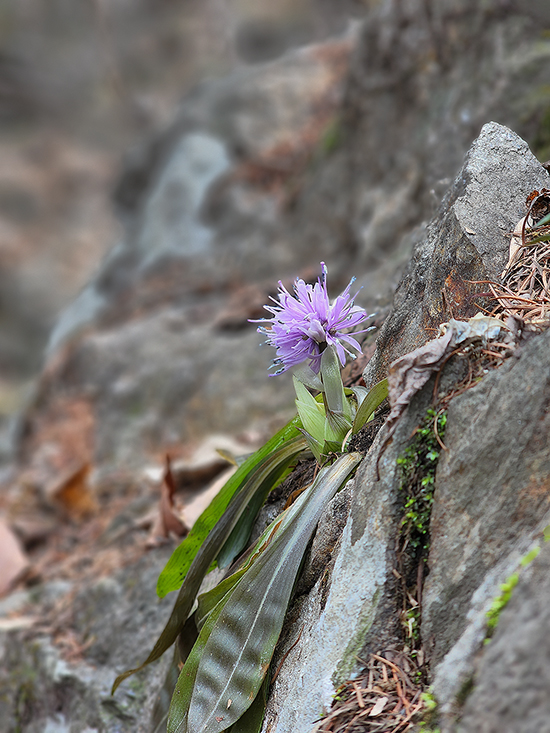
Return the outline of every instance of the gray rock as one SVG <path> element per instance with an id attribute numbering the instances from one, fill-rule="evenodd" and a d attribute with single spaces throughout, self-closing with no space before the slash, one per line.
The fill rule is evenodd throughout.
<path id="1" fill-rule="evenodd" d="M 517 566 L 520 559 L 550 519 L 550 503 L 546 489 L 550 464 L 548 458 L 549 425 L 546 406 L 550 384 L 547 362 L 550 334 L 546 332 L 527 345 L 519 356 L 485 377 L 479 385 L 453 400 L 450 406 L 445 441 L 448 449 L 440 459 L 436 480 L 437 486 L 431 525 L 432 541 L 429 561 L 430 573 L 425 587 L 422 631 L 434 674 L 434 690 L 446 715 L 456 712 L 456 697 L 473 673 L 474 660 L 485 634 L 485 614 L 492 599 L 499 595 L 499 586 Z"/>
<path id="2" fill-rule="evenodd" d="M 163 446 L 198 440 L 211 432 L 265 431 L 275 416 L 286 417 L 294 405 L 289 375 L 268 380 L 267 369 L 273 356 L 271 348 L 260 349 L 261 338 L 247 319 L 266 315 L 262 309 L 279 278 L 314 263 L 317 276 L 322 251 L 311 256 L 309 244 L 288 238 L 284 227 L 285 189 L 304 169 L 340 102 L 351 45 L 350 38 L 296 51 L 273 64 L 243 69 L 226 80 L 206 83 L 185 101 L 174 125 L 138 158 L 148 171 L 141 176 L 131 163 L 117 198 L 125 203 L 126 236 L 105 259 L 94 279 L 62 316 L 51 336 L 47 363 L 33 401 L 25 412 L 18 440 L 18 453 L 39 485 L 54 481 L 64 460 L 50 462 L 45 453 L 92 463 L 103 474 L 148 463 Z M 84 432 L 87 447 L 78 454 L 62 440 L 43 439 L 42 426 L 72 422 L 70 403 L 86 413 L 90 429 L 72 424 L 71 433 Z M 228 321 L 222 316 L 231 297 L 238 301 L 238 292 L 243 293 L 239 314 Z M 243 286 L 270 278 L 249 297 Z M 137 177 L 142 183 L 138 193 L 133 186 Z"/>
<path id="3" fill-rule="evenodd" d="M 392 310 L 379 334 L 376 353 L 364 371 L 365 383 L 372 385 L 384 377 L 391 361 L 432 339 L 439 325 L 453 317 L 460 319 L 473 316 L 484 302 L 476 297 L 476 293 L 486 291 L 486 286 L 471 281 L 497 280 L 508 259 L 510 235 L 519 219 L 525 215 L 525 201 L 530 191 L 550 185 L 550 177 L 522 139 L 506 127 L 493 123 L 487 123 L 470 149 L 463 166 L 445 197 L 440 210 L 427 227 L 425 238 L 415 246 L 413 256 L 397 289 Z"/>
<path id="4" fill-rule="evenodd" d="M 476 671 L 474 688 L 466 701 L 463 714 L 457 729 L 459 733 L 476 730 L 480 733 L 535 733 L 545 733 L 550 730 L 550 668 L 548 662 L 550 655 L 549 641 L 550 635 L 550 546 L 544 545 L 540 554 L 530 566 L 521 571 L 520 580 L 514 591 L 511 600 L 501 614 L 495 634 L 484 652 Z"/>
<path id="5" fill-rule="evenodd" d="M 302 597 L 299 607 L 290 611 L 293 618 L 292 631 L 279 651 L 281 655 L 290 650 L 273 685 L 263 729 L 279 733 L 302 732 L 311 730 L 315 721 L 330 709 L 335 688 L 358 666 L 355 655 L 361 651 L 365 635 L 373 623 L 388 575 L 387 543 L 393 531 L 391 503 L 387 501 L 388 484 L 383 485 L 374 491 L 361 517 L 375 532 L 358 531 L 356 539 L 352 536 L 354 528 L 353 519 L 347 523 L 339 546 L 330 581 L 325 577 L 320 577 L 309 596 Z M 364 469 L 355 482 L 354 495 L 363 487 Z M 312 697 L 311 690 L 316 690 L 316 695 Z M 299 636 L 299 642 L 292 648 Z"/>
<path id="6" fill-rule="evenodd" d="M 472 678 L 486 632 L 486 612 L 505 578 L 513 571 L 550 519 L 550 507 L 547 490 L 549 428 L 545 411 L 549 387 L 547 361 L 550 338 L 548 332 L 531 340 L 501 368 L 485 376 L 481 383 L 450 402 L 445 450 L 440 455 L 432 516 L 429 573 L 423 592 L 422 637 L 432 672 L 434 693 L 438 701 L 442 730 L 451 732 L 460 713 L 461 693 Z M 358 671 L 355 654 L 364 659 L 371 652 L 400 642 L 398 595 L 391 571 L 396 565 L 394 542 L 403 510 L 399 502 L 400 475 L 395 465 L 432 400 L 433 380 L 414 398 L 390 443 L 381 454 L 385 439 L 383 430 L 355 480 L 352 506 L 329 580 L 320 581 L 290 615 L 291 625 L 279 655 L 289 651 L 274 685 L 263 730 L 310 732 L 312 721 L 328 711 L 335 687 Z M 547 176 L 519 138 L 501 125 L 486 125 L 467 157 L 465 170 L 475 171 L 456 196 L 456 183 L 428 229 L 428 242 L 433 256 L 436 232 L 440 251 L 451 253 L 433 267 L 428 256 L 410 268 L 405 284 L 422 289 L 425 308 L 436 314 L 440 293 L 433 284 L 436 276 L 445 281 L 456 262 L 463 263 L 472 249 L 471 235 L 463 234 L 466 227 L 480 234 L 478 264 L 495 277 L 507 260 L 508 241 L 502 237 L 500 253 L 489 246 L 499 232 L 498 216 L 491 221 L 486 212 L 507 211 L 506 227 L 518 220 L 526 194 Z M 463 376 L 463 370 L 449 366 L 439 383 L 447 391 Z M 496 175 L 495 170 L 507 171 L 509 160 L 521 175 Z M 379 339 L 380 352 L 396 347 Z M 321 690 L 315 703 L 308 698 L 312 689 Z M 398 290 L 393 314 L 403 306 Z M 501 670 L 493 667 L 484 674 L 498 676 Z M 495 709 L 505 705 L 504 699 L 494 702 Z M 457 224 L 460 217 L 468 217 L 468 223 Z M 507 190 L 505 181 L 512 178 L 513 186 Z"/>
<path id="7" fill-rule="evenodd" d="M 445 288 L 449 308 L 432 297 L 419 309 L 427 269 L 437 296 L 444 282 L 430 255 L 444 232 L 424 234 L 425 223 L 483 122 L 492 117 L 508 123 L 534 138 L 542 111 L 536 93 L 548 69 L 547 42 L 531 43 L 541 10 L 530 4 L 528 10 L 496 2 L 482 7 L 474 2 L 440 4 L 431 20 L 423 4 L 416 0 L 395 11 L 388 0 L 375 7 L 358 34 L 295 51 L 272 63 L 239 69 L 227 78 L 205 82 L 184 100 L 170 128 L 131 153 L 116 196 L 126 227 L 125 237 L 106 258 L 95 278 L 62 316 L 51 337 L 47 368 L 34 407 L 26 412 L 25 434 L 34 435 L 42 418 L 56 413 L 51 394 L 65 390 L 65 373 L 71 372 L 71 396 L 101 402 L 101 424 L 106 426 L 96 441 L 113 447 L 112 458 L 143 451 L 144 444 L 186 439 L 188 433 L 179 427 L 192 422 L 196 437 L 211 425 L 207 418 L 200 427 L 185 406 L 200 403 L 209 386 L 195 382 L 193 401 L 182 399 L 180 425 L 154 403 L 160 388 L 151 386 L 151 374 L 158 369 L 168 393 L 181 397 L 180 347 L 152 331 L 176 309 L 187 327 L 215 320 L 242 283 L 264 282 L 252 308 L 242 310 L 232 344 L 248 340 L 246 317 L 255 316 L 279 277 L 317 272 L 319 260 L 328 262 L 334 293 L 355 274 L 362 289 L 357 302 L 383 314 L 413 244 L 421 242 L 396 298 L 404 307 L 396 310 L 379 337 L 380 348 L 369 369 L 368 381 L 381 376 L 391 358 L 421 342 L 450 309 L 458 316 L 464 303 L 463 281 L 487 274 L 499 258 L 491 253 L 490 235 L 498 235 L 497 252 L 505 247 L 499 224 L 506 228 L 520 208 L 524 191 L 545 181 L 533 168 L 509 202 L 502 198 L 531 164 L 526 148 L 510 137 L 508 178 L 490 153 L 490 145 L 503 143 L 488 136 L 483 150 L 472 150 L 471 193 L 483 189 L 483 176 L 497 175 L 502 196 L 493 204 L 505 209 L 483 227 L 475 209 L 461 209 L 459 186 L 455 191 L 457 209 L 444 226 L 470 243 Z M 144 343 L 156 343 L 156 354 L 145 346 L 136 355 L 142 368 L 128 388 L 139 395 L 137 411 L 122 412 L 109 387 L 112 365 L 115 341 L 126 342 L 131 332 Z M 290 389 L 271 379 L 263 387 L 266 410 L 252 413 L 265 421 L 277 397 L 283 410 L 293 404 Z M 228 374 L 223 338 L 209 353 L 221 374 Z M 96 354 L 94 385 L 86 368 L 80 375 L 73 365 L 82 365 L 91 348 Z M 236 393 L 233 382 L 222 396 L 221 415 Z M 243 420 L 250 390 L 239 386 Z M 202 364 L 199 348 L 195 347 L 187 360 Z M 25 457 L 33 450 L 24 439 L 20 450 Z M 236 414 L 233 425 L 235 431 L 245 427 Z M 451 264 L 454 249 L 449 245 L 444 255 Z M 514 49 L 513 62 L 502 49 Z M 100 353 L 101 341 L 110 351 Z"/>
<path id="8" fill-rule="evenodd" d="M 0 676 L 0 717 L 3 732 L 10 733 L 20 730 L 38 733 L 48 730 L 57 733 L 81 733 L 88 730 L 136 733 L 149 731 L 152 707 L 170 661 L 168 657 L 137 675 L 112 697 L 110 691 L 116 675 L 125 669 L 140 663 L 160 632 L 170 609 L 170 598 L 160 604 L 155 593 L 156 579 L 168 556 L 165 550 L 157 550 L 110 578 L 100 579 L 90 587 L 85 587 L 76 594 L 71 611 L 60 630 L 65 634 L 73 633 L 88 648 L 81 661 L 67 660 L 48 635 L 31 631 L 0 632 L 0 655 L 3 660 Z"/>

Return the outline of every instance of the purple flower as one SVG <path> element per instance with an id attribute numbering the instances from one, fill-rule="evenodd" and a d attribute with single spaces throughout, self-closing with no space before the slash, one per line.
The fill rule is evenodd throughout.
<path id="1" fill-rule="evenodd" d="M 271 298 L 275 305 L 264 306 L 273 316 L 256 322 L 270 323 L 270 327 L 262 326 L 257 330 L 267 335 L 267 342 L 276 348 L 277 355 L 272 365 L 278 368 L 272 376 L 279 374 L 307 360 L 314 372 L 319 373 L 322 353 L 329 344 L 334 347 L 342 366 L 346 365 L 346 353 L 356 358 L 349 348 L 361 353 L 361 348 L 357 340 L 343 331 L 355 327 L 370 317 L 363 309 L 355 305 L 349 292 L 354 280 L 353 278 L 344 291 L 330 304 L 326 284 L 327 267 L 321 262 L 322 275 L 314 285 L 306 284 L 300 277 L 294 283 L 294 296 L 279 282 L 278 300 Z M 368 328 L 355 333 L 363 333 L 372 329 Z"/>

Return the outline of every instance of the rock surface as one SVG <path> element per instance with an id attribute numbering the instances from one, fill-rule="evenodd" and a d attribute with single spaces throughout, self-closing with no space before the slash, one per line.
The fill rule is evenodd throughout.
<path id="1" fill-rule="evenodd" d="M 132 665 L 140 661 L 144 651 L 149 645 L 152 631 L 160 633 L 163 623 L 158 602 L 153 602 L 159 562 L 165 561 L 168 556 L 165 549 L 146 556 L 132 568 L 132 572 L 122 571 L 110 577 L 101 578 L 80 590 L 76 584 L 59 588 L 52 594 L 29 594 L 21 600 L 25 609 L 34 615 L 37 603 L 50 620 L 53 607 L 57 610 L 53 628 L 39 628 L 40 620 L 34 617 L 35 629 L 31 631 L 25 623 L 14 623 L 11 632 L 0 632 L 2 667 L 0 674 L 0 717 L 4 731 L 24 730 L 33 733 L 75 731 L 114 731 L 133 733 L 148 731 L 152 707 L 162 682 L 169 659 L 134 680 L 125 691 L 113 698 L 109 692 L 120 663 Z M 111 651 L 116 647 L 117 652 L 114 658 Z M 81 646 L 84 638 L 85 655 Z"/>
<path id="2" fill-rule="evenodd" d="M 395 296 L 393 309 L 380 332 L 375 353 L 364 373 L 365 382 L 371 386 L 384 377 L 391 362 L 433 338 L 440 324 L 452 318 L 463 319 L 476 315 L 484 301 L 475 294 L 488 290 L 482 281 L 497 279 L 508 261 L 510 233 L 526 211 L 525 204 L 529 192 L 549 186 L 550 180 L 548 174 L 529 149 L 528 145 L 509 129 L 495 123 L 487 123 L 470 149 L 463 166 L 444 199 L 439 214 L 428 225 L 425 239 L 417 244 Z"/>
<path id="3" fill-rule="evenodd" d="M 523 733 L 547 730 L 550 711 L 548 692 L 550 682 L 548 664 L 549 609 L 548 600 L 550 596 L 549 579 L 550 547 L 546 545 L 532 564 L 521 576 L 517 589 L 508 606 L 502 613 L 497 630 L 476 669 L 475 686 L 465 705 L 458 731 L 480 730 L 485 733 L 507 730 Z M 494 670 L 505 670 L 503 674 L 495 675 Z"/>
<path id="4" fill-rule="evenodd" d="M 18 432 L 19 482 L 11 487 L 15 509 L 38 507 L 51 518 L 50 491 L 89 465 L 92 477 L 77 487 L 90 492 L 100 510 L 120 506 L 112 523 L 64 517 L 49 544 L 61 555 L 76 555 L 62 587 L 43 585 L 7 599 L 0 630 L 4 671 L 0 683 L 0 716 L 8 731 L 150 731 L 150 713 L 167 661 L 144 672 L 110 698 L 107 691 L 116 673 L 144 656 L 162 625 L 170 603 L 158 607 L 153 584 L 170 548 L 143 555 L 144 535 L 139 518 L 158 500 L 138 469 L 159 463 L 160 454 L 215 430 L 237 432 L 291 405 L 290 391 L 264 376 L 269 354 L 257 350 L 258 336 L 246 318 L 256 317 L 277 277 L 316 274 L 319 260 L 326 259 L 336 287 L 356 271 L 364 304 L 389 315 L 365 377 L 374 382 L 392 359 L 428 339 L 442 320 L 474 311 L 469 280 L 497 276 L 506 259 L 506 231 L 518 221 L 527 193 L 546 184 L 549 176 L 506 122 L 533 141 L 544 139 L 545 82 L 550 64 L 548 39 L 532 40 L 545 24 L 545 3 L 532 3 L 527 12 L 512 3 L 447 0 L 438 4 L 414 2 L 378 2 L 357 36 L 302 50 L 277 62 L 203 85 L 185 102 L 171 129 L 136 153 L 116 194 L 126 222 L 126 235 L 53 333 L 48 363 Z M 548 333 L 534 337 L 501 367 L 449 403 L 447 449 L 440 454 L 433 511 L 431 552 L 422 608 L 422 633 L 443 732 L 485 730 L 508 730 L 507 697 L 512 686 L 523 700 L 514 713 L 533 732 L 547 709 L 525 669 L 532 658 L 542 680 L 547 673 L 544 601 L 547 548 L 524 572 L 491 642 L 483 647 L 487 607 L 548 523 Z M 433 379 L 413 400 L 387 446 L 383 429 L 355 478 L 346 521 L 347 500 L 335 499 L 312 547 L 300 594 L 293 602 L 275 663 L 283 662 L 268 705 L 264 732 L 309 733 L 319 715 L 329 710 L 336 685 L 359 672 L 358 659 L 403 642 L 395 575 L 396 543 L 404 507 L 397 464 L 432 400 Z M 424 223 L 459 169 L 469 144 L 487 121 L 429 226 Z M 448 392 L 463 373 L 452 363 L 442 377 Z M 414 244 L 414 251 L 390 311 L 391 292 Z M 513 659 L 527 673 L 507 676 L 502 660 Z M 540 613 L 540 624 L 522 623 L 529 613 Z M 69 638 L 51 625 L 57 615 Z M 344 526 L 339 540 L 326 526 Z M 85 542 L 91 556 L 78 558 L 78 550 Z M 36 615 L 49 624 L 27 628 Z M 494 696 L 483 719 L 485 694 Z M 42 567 L 52 583 L 57 570 Z"/>
<path id="5" fill-rule="evenodd" d="M 258 348 L 260 338 L 246 319 L 264 316 L 263 306 L 279 278 L 315 267 L 315 276 L 326 249 L 311 256 L 308 243 L 292 241 L 278 221 L 284 213 L 287 188 L 295 186 L 340 104 L 352 39 L 344 39 L 294 52 L 279 62 L 247 69 L 226 80 L 203 85 L 184 105 L 174 127 L 145 151 L 138 162 L 131 163 L 117 195 L 126 220 L 126 237 L 110 252 L 97 275 L 62 317 L 52 333 L 48 362 L 38 386 L 36 399 L 27 411 L 19 445 L 22 458 L 41 483 L 51 479 L 65 457 L 48 466 L 42 453 L 67 453 L 67 442 L 52 437 L 52 428 L 57 422 L 59 433 L 84 432 L 80 416 L 83 411 L 88 417 L 82 459 L 109 471 L 141 465 L 154 458 L 159 447 L 197 441 L 211 432 L 260 429 L 293 406 L 289 377 L 271 381 L 265 377 L 272 354 Z"/>

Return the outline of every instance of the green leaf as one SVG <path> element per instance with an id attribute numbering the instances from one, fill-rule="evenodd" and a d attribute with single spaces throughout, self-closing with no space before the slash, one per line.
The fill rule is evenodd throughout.
<path id="1" fill-rule="evenodd" d="M 550 240 L 550 234 L 546 233 L 546 234 L 541 235 L 532 239 L 531 239 L 522 246 L 527 249 L 530 247 L 536 246 L 537 244 L 542 242 L 546 242 Z"/>
<path id="2" fill-rule="evenodd" d="M 251 706 L 247 709 L 242 717 L 228 729 L 228 733 L 260 733 L 263 724 L 269 691 L 270 683 L 270 674 L 268 673 L 264 679 L 259 691 L 254 700 Z"/>
<path id="3" fill-rule="evenodd" d="M 343 423 L 336 423 L 336 429 L 332 428 L 335 423 L 335 415 L 327 414 L 323 401 L 323 393 L 315 399 L 308 390 L 299 380 L 295 379 L 294 384 L 297 396 L 296 405 L 303 427 L 301 431 L 305 437 L 309 447 L 317 461 L 321 465 L 323 456 L 327 455 L 332 451 L 340 451 L 343 439 L 350 426 L 346 419 Z"/>
<path id="4" fill-rule="evenodd" d="M 189 534 L 175 550 L 159 577 L 157 585 L 157 593 L 161 599 L 172 591 L 180 588 L 193 561 L 208 534 L 223 514 L 233 496 L 240 491 L 249 477 L 250 473 L 281 445 L 299 434 L 297 417 L 286 425 L 261 448 L 244 462 L 227 482 L 200 516 L 195 523 Z"/>
<path id="5" fill-rule="evenodd" d="M 364 386 L 355 385 L 349 388 L 345 388 L 345 393 L 348 397 L 348 395 L 354 395 L 356 399 L 357 403 L 357 408 L 359 408 L 361 404 L 368 395 L 368 391 Z"/>
<path id="6" fill-rule="evenodd" d="M 281 464 L 279 472 L 275 472 L 260 486 L 245 509 L 217 557 L 217 564 L 220 570 L 230 566 L 233 561 L 247 545 L 255 520 L 269 493 L 291 472 L 293 465 L 288 465 L 289 461 Z"/>
<path id="7" fill-rule="evenodd" d="M 226 594 L 208 616 L 200 632 L 197 640 L 182 669 L 175 687 L 168 716 L 167 733 L 187 733 L 187 716 L 196 678 L 199 663 L 209 636 L 230 596 Z"/>
<path id="8" fill-rule="evenodd" d="M 323 464 L 322 463 L 322 457 L 324 449 L 324 444 L 318 441 L 306 431 L 302 429 L 302 433 L 307 443 L 308 447 L 312 453 L 316 460 L 319 465 Z"/>
<path id="9" fill-rule="evenodd" d="M 266 673 L 281 629 L 291 592 L 306 548 L 312 533 L 327 503 L 355 469 L 362 457 L 359 453 L 343 455 L 331 466 L 321 470 L 299 512 L 295 512 L 283 531 L 277 535 L 229 595 L 214 625 L 210 630 L 211 614 L 202 630 L 209 628 L 208 636 L 200 657 L 187 719 L 188 730 L 193 733 L 220 733 L 236 722 L 251 705 Z M 169 733 L 183 733 L 184 729 L 169 728 Z"/>
<path id="10" fill-rule="evenodd" d="M 191 615 L 187 620 L 174 648 L 172 661 L 167 671 L 163 686 L 159 691 L 152 710 L 151 719 L 151 733 L 166 733 L 166 728 L 169 711 L 175 687 L 179 677 L 182 665 L 186 660 L 191 652 L 198 637 L 198 631 L 196 627 L 194 615 Z"/>
<path id="11" fill-rule="evenodd" d="M 293 377 L 297 379 L 302 383 L 308 387 L 319 392 L 323 390 L 323 384 L 319 374 L 315 373 L 308 364 L 304 362 L 293 370 Z"/>
<path id="12" fill-rule="evenodd" d="M 328 346 L 322 354 L 320 371 L 323 383 L 327 409 L 327 414 L 332 413 L 341 416 L 349 418 L 350 422 L 347 428 L 351 427 L 351 409 L 345 395 L 342 380 L 339 360 L 333 348 Z"/>
<path id="13" fill-rule="evenodd" d="M 352 433 L 356 435 L 363 426 L 388 395 L 388 383 L 387 379 L 383 379 L 374 386 L 363 400 L 359 406 L 353 422 L 353 426 Z"/>
<path id="14" fill-rule="evenodd" d="M 112 689 L 113 693 L 123 680 L 157 659 L 173 644 L 181 630 L 192 608 L 195 598 L 203 579 L 220 549 L 227 540 L 243 511 L 258 489 L 268 478 L 279 476 L 281 465 L 286 465 L 305 449 L 306 443 L 303 437 L 299 436 L 282 443 L 279 447 L 262 461 L 246 479 L 240 491 L 234 495 L 225 512 L 207 536 L 194 558 L 179 592 L 172 612 L 164 629 L 144 663 L 137 668 L 127 671 L 116 678 Z"/>
<path id="15" fill-rule="evenodd" d="M 197 597 L 198 606 L 195 612 L 195 622 L 199 633 L 209 615 L 225 596 L 232 591 L 243 576 L 247 568 L 243 568 L 224 579 L 209 591 Z"/>
<path id="16" fill-rule="evenodd" d="M 349 418 L 343 413 L 327 410 L 327 419 L 326 423 L 328 432 L 333 435 L 337 435 L 339 440 L 335 441 L 340 448 L 346 435 L 351 428 L 351 419 Z"/>
<path id="17" fill-rule="evenodd" d="M 197 628 L 201 629 L 209 613 L 213 610 L 226 594 L 232 591 L 244 574 L 279 533 L 283 531 L 294 514 L 300 510 L 301 504 L 305 499 L 308 489 L 301 494 L 295 502 L 272 521 L 257 540 L 247 557 L 243 559 L 241 567 L 210 590 L 198 596 L 197 600 L 198 604 L 194 617 Z"/>
<path id="18" fill-rule="evenodd" d="M 175 686 L 174 693 L 170 707 L 167 733 L 187 733 L 187 714 L 196 677 L 199 662 L 207 640 L 223 608 L 229 599 L 231 593 L 254 561 L 265 549 L 279 530 L 285 528 L 291 520 L 300 510 L 306 498 L 307 491 L 303 493 L 294 504 L 268 526 L 256 543 L 253 553 L 238 572 L 225 579 L 210 591 L 199 596 L 197 610 L 195 614 L 195 622 L 200 628 L 200 632 L 196 642 L 188 657 Z M 250 718 L 255 719 L 252 712 Z"/>
<path id="19" fill-rule="evenodd" d="M 305 431 L 317 441 L 322 444 L 324 437 L 326 418 L 323 405 L 316 401 L 307 388 L 298 380 L 294 378 L 294 385 L 297 397 L 295 402 L 302 425 Z"/>

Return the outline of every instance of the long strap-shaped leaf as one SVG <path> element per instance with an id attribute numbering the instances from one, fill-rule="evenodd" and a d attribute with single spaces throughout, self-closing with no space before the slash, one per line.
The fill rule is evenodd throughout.
<path id="1" fill-rule="evenodd" d="M 294 502 L 271 522 L 258 539 L 249 556 L 245 558 L 239 568 L 231 575 L 221 581 L 212 589 L 198 596 L 197 600 L 198 604 L 194 615 L 196 626 L 200 631 L 211 611 L 216 608 L 225 595 L 231 593 L 244 575 L 280 533 L 284 532 L 289 524 L 300 511 L 313 487 L 313 484 L 302 492 Z"/>
<path id="2" fill-rule="evenodd" d="M 226 594 L 219 602 L 207 618 L 196 642 L 179 676 L 174 692 L 168 716 L 167 730 L 187 731 L 187 721 L 189 706 L 196 679 L 196 675 L 201 657 L 210 634 L 215 625 L 224 606 L 230 596 Z"/>
<path id="3" fill-rule="evenodd" d="M 169 712 L 168 730 L 183 733 L 187 730 L 187 716 L 199 662 L 209 636 L 221 612 L 231 593 L 253 563 L 263 552 L 277 532 L 282 531 L 302 507 L 311 488 L 303 492 L 294 503 L 270 524 L 256 543 L 253 554 L 246 560 L 242 568 L 206 593 L 198 597 L 198 607 L 194 615 L 195 621 L 200 631 L 198 639 L 188 657 L 176 683 Z M 259 709 L 249 715 L 250 707 L 245 716 L 249 722 L 257 720 L 260 714 Z M 261 691 L 255 698 L 256 708 L 260 703 L 259 698 Z"/>
<path id="4" fill-rule="evenodd" d="M 270 674 L 268 673 L 265 678 L 256 697 L 251 705 L 240 719 L 228 729 L 228 733 L 260 733 L 262 728 L 268 698 L 270 683 Z"/>
<path id="5" fill-rule="evenodd" d="M 123 680 L 159 658 L 175 641 L 192 608 L 194 601 L 203 579 L 211 564 L 231 532 L 245 508 L 257 490 L 261 490 L 265 481 L 273 480 L 289 462 L 305 449 L 306 443 L 302 437 L 297 437 L 283 444 L 259 466 L 249 478 L 239 493 L 234 496 L 222 517 L 207 536 L 191 565 L 179 592 L 172 612 L 165 627 L 151 652 L 143 664 L 118 676 L 115 681 L 112 689 L 113 693 Z"/>
<path id="6" fill-rule="evenodd" d="M 255 698 L 269 665 L 283 622 L 291 592 L 309 539 L 327 503 L 335 494 L 361 460 L 361 453 L 343 455 L 331 466 L 321 471 L 302 509 L 256 561 L 229 596 L 209 633 L 200 658 L 185 727 L 168 727 L 169 733 L 221 733 L 240 718 Z"/>
<path id="7" fill-rule="evenodd" d="M 295 417 L 280 430 L 263 446 L 246 460 L 229 479 L 196 521 L 189 534 L 173 552 L 166 566 L 160 574 L 157 585 L 157 594 L 162 598 L 171 592 L 180 588 L 187 573 L 196 555 L 207 536 L 225 511 L 232 497 L 241 490 L 249 477 L 256 468 L 285 443 L 299 435 L 300 422 Z"/>
<path id="8" fill-rule="evenodd" d="M 263 490 L 258 490 L 246 507 L 217 557 L 216 560 L 218 568 L 223 569 L 227 568 L 240 554 L 245 549 L 247 545 L 258 513 L 265 502 L 269 493 L 293 470 L 291 465 L 286 467 L 283 465 L 279 476 L 274 481 L 265 481 Z"/>

